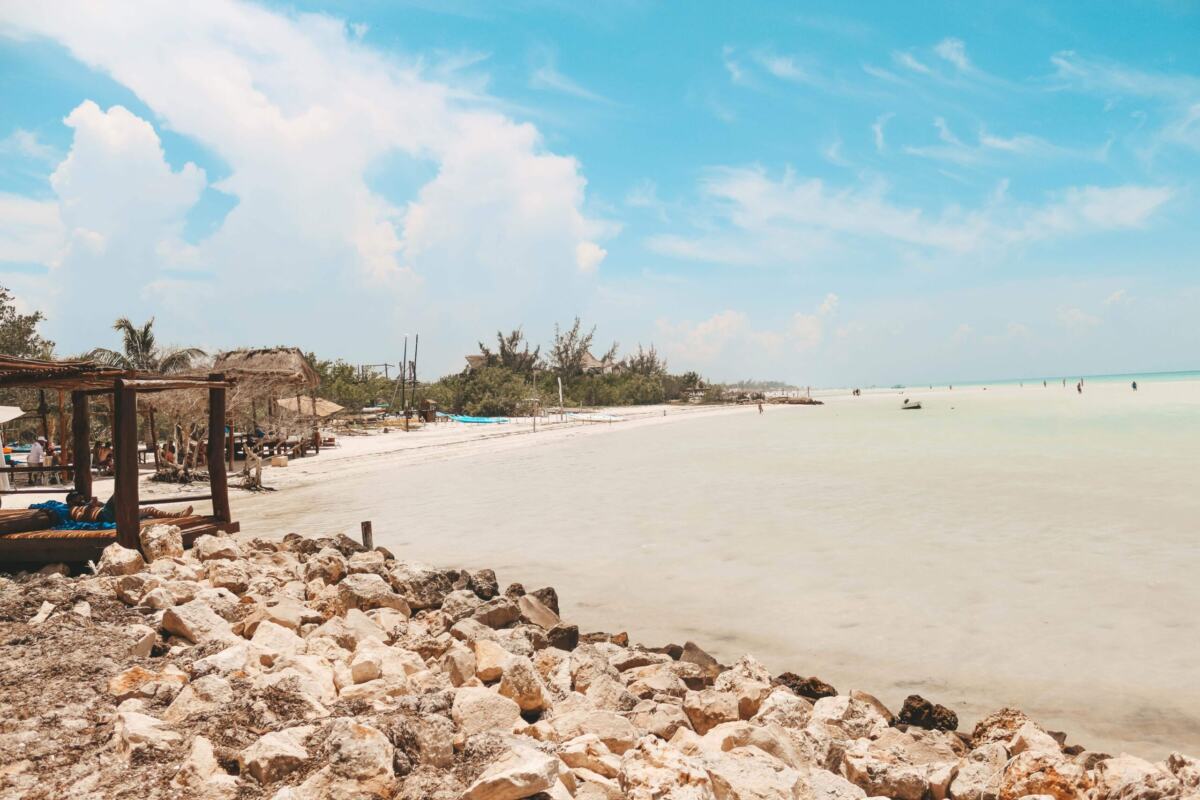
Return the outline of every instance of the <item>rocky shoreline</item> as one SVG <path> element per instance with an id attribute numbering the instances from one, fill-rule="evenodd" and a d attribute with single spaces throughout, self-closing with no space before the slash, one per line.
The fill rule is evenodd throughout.
<path id="1" fill-rule="evenodd" d="M 774 677 L 750 655 L 723 666 L 692 642 L 651 648 L 629 643 L 627 634 L 584 633 L 560 619 L 556 591 L 499 585 L 494 572 L 435 568 L 398 559 L 382 547 L 369 551 L 347 537 L 308 539 L 292 534 L 279 541 L 205 536 L 185 553 L 177 528 L 165 525 L 143 531 L 143 555 L 112 545 L 94 571 L 74 578 L 60 565 L 0 580 L 0 798 L 395 798 L 399 800 L 517 800 L 523 798 L 735 800 L 900 798 L 904 800 L 1015 800 L 1026 797 L 1144 800 L 1200 797 L 1200 761 L 1175 753 L 1158 765 L 1136 757 L 1088 751 L 1013 709 L 1000 709 L 963 733 L 953 712 L 913 695 L 897 715 L 864 692 L 841 693 L 819 679 L 786 673 Z"/>

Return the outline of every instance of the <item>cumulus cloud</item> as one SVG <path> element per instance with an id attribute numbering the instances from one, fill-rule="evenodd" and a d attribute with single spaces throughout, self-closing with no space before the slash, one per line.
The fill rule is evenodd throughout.
<path id="1" fill-rule="evenodd" d="M 291 334 L 310 347 L 321 341 L 309 325 L 298 331 L 283 303 L 261 303 L 262 296 L 320 296 L 362 309 L 356 328 L 321 332 L 342 344 L 390 331 L 397 314 L 426 315 L 532 312 L 531 324 L 550 313 L 550 298 L 529 286 L 554 282 L 558 294 L 586 290 L 581 271 L 596 270 L 604 255 L 599 243 L 616 229 L 584 212 L 586 183 L 577 160 L 548 151 L 537 128 L 497 112 L 493 100 L 426 73 L 420 61 L 407 63 L 372 50 L 345 22 L 322 15 L 283 13 L 233 0 L 177 5 L 135 1 L 118 13 L 82 1 L 8 6 L 3 11 L 6 32 L 55 39 L 81 61 L 131 89 L 171 131 L 193 139 L 220 160 L 223 175 L 209 185 L 199 167 L 166 168 L 152 125 L 123 109 L 84 104 L 67 120 L 75 129 L 73 152 L 55 173 L 60 212 L 70 232 L 68 264 L 78 249 L 73 233 L 80 230 L 95 251 L 88 263 L 130 281 L 125 294 L 152 281 L 124 271 L 119 255 L 158 253 L 158 268 L 180 260 L 230 286 L 228 312 L 275 323 L 272 340 Z M 190 244 L 180 241 L 181 225 L 204 188 L 228 194 L 237 202 L 208 237 Z M 393 197 L 374 185 L 373 170 L 385 158 L 433 169 L 434 177 L 422 186 Z M 110 171 L 86 154 L 106 148 L 113 158 Z M 140 312 L 126 303 L 104 307 L 105 316 Z M 83 284 L 76 291 L 75 304 L 89 303 Z"/>

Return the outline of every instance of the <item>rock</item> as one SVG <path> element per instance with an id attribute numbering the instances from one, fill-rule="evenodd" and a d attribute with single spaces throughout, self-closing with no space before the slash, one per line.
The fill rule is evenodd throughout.
<path id="1" fill-rule="evenodd" d="M 618 712 L 626 712 L 631 710 L 637 705 L 639 698 L 630 692 L 626 688 L 620 681 L 602 674 L 590 683 L 585 695 L 595 708 Z"/>
<path id="2" fill-rule="evenodd" d="M 740 719 L 738 699 L 734 694 L 713 689 L 707 689 L 700 691 L 689 691 L 684 698 L 683 709 L 696 733 L 702 735 L 721 723 L 736 721 Z"/>
<path id="3" fill-rule="evenodd" d="M 596 734 L 611 752 L 620 755 L 634 745 L 638 738 L 638 732 L 631 722 L 624 717 L 612 712 L 583 709 L 556 714 L 548 722 L 558 740 L 569 740 L 585 734 Z"/>
<path id="4" fill-rule="evenodd" d="M 107 685 L 107 691 L 118 703 L 131 698 L 144 697 L 153 697 L 159 694 L 163 685 L 168 687 L 167 694 L 173 696 L 188 680 L 188 675 L 169 665 L 161 671 L 150 670 L 140 666 L 134 666 L 110 678 Z"/>
<path id="5" fill-rule="evenodd" d="M 200 676 L 208 674 L 222 674 L 235 671 L 243 671 L 252 663 L 258 663 L 257 654 L 253 653 L 249 642 L 241 641 L 215 653 L 193 662 L 191 669 L 193 676 Z"/>
<path id="6" fill-rule="evenodd" d="M 445 572 L 423 564 L 404 562 L 400 562 L 394 565 L 388 577 L 393 589 L 405 599 L 413 610 L 425 609 L 438 607 L 444 598 L 452 589 L 451 581 Z"/>
<path id="7" fill-rule="evenodd" d="M 897 723 L 896 715 L 881 701 L 873 695 L 860 690 L 851 690 L 850 695 L 853 699 L 863 702 L 872 707 L 887 721 L 889 725 L 893 725 Z"/>
<path id="8" fill-rule="evenodd" d="M 716 690 L 732 693 L 737 699 L 740 718 L 745 720 L 750 718 L 756 714 L 761 703 L 771 692 L 771 678 L 769 673 L 753 656 L 743 656 L 729 669 L 721 673 L 715 681 L 713 686 Z"/>
<path id="9" fill-rule="evenodd" d="M 1070 800 L 1083 797 L 1085 792 L 1090 788 L 1090 781 L 1082 767 L 1065 760 L 1062 756 L 1041 752 L 1027 751 L 1012 758 L 1004 769 L 998 794 L 1001 800 L 1016 800 L 1027 795 L 1050 794 L 1058 800 Z"/>
<path id="10" fill-rule="evenodd" d="M 354 653 L 349 665 L 350 671 L 353 683 L 359 684 L 378 679 L 383 676 L 383 655 L 375 648 L 366 647 Z"/>
<path id="11" fill-rule="evenodd" d="M 141 572 L 121 576 L 117 579 L 115 592 L 117 599 L 130 606 L 135 606 L 141 603 L 144 596 L 150 591 L 161 586 L 162 582 L 157 578 L 146 573 Z"/>
<path id="12" fill-rule="evenodd" d="M 516 622 L 520 617 L 519 609 L 515 601 L 507 597 L 499 597 L 485 602 L 473 612 L 471 618 L 490 628 L 496 629 L 503 628 Z"/>
<path id="13" fill-rule="evenodd" d="M 499 694 L 515 701 L 523 712 L 543 710 L 548 704 L 546 693 L 539 676 L 530 659 L 522 656 L 511 656 L 505 664 L 499 687 Z"/>
<path id="14" fill-rule="evenodd" d="M 163 616 L 162 625 L 167 632 L 184 638 L 195 644 L 217 641 L 232 643 L 236 642 L 238 637 L 233 634 L 230 624 L 216 613 L 203 600 L 194 600 L 185 604 L 167 609 Z"/>
<path id="15" fill-rule="evenodd" d="M 771 724 L 760 726 L 742 721 L 719 724 L 698 740 L 682 735 L 674 741 L 686 752 L 702 752 L 708 750 L 727 751 L 743 747 L 754 747 L 772 756 L 791 768 L 800 768 L 811 764 L 807 753 L 797 743 L 787 729 Z"/>
<path id="16" fill-rule="evenodd" d="M 484 602 L 471 591 L 464 589 L 450 592 L 442 602 L 441 611 L 455 622 L 471 615 L 476 608 Z"/>
<path id="17" fill-rule="evenodd" d="M 827 697 L 837 696 L 838 692 L 834 687 L 816 677 L 803 677 L 791 672 L 784 672 L 775 678 L 775 682 L 792 690 L 797 695 L 815 701 Z"/>
<path id="18" fill-rule="evenodd" d="M 958 770 L 949 788 L 949 796 L 954 800 L 998 800 L 1001 781 L 1001 775 L 1008 757 L 1008 753 L 1004 746 L 998 742 L 990 742 L 974 749 L 960 762 Z"/>
<path id="19" fill-rule="evenodd" d="M 145 562 L 141 554 L 136 550 L 126 548 L 115 542 L 102 550 L 101 558 L 96 568 L 96 574 L 106 576 L 118 576 L 134 574 L 143 570 L 145 566 Z"/>
<path id="20" fill-rule="evenodd" d="M 214 674 L 197 678 L 182 689 L 163 714 L 163 719 L 170 723 L 180 723 L 191 717 L 210 714 L 222 706 L 233 702 L 234 695 L 230 682 Z"/>
<path id="21" fill-rule="evenodd" d="M 336 585 L 348 572 L 348 565 L 341 553 L 332 548 L 325 548 L 309 557 L 304 564 L 303 577 L 306 583 L 318 579 L 328 586 Z"/>
<path id="22" fill-rule="evenodd" d="M 907 697 L 897 718 L 897 723 L 911 725 L 931 730 L 954 731 L 958 726 L 958 719 L 954 712 L 941 705 L 934 704 L 918 695 L 914 694 Z"/>
<path id="23" fill-rule="evenodd" d="M 408 775 L 392 800 L 462 800 L 463 786 L 452 773 L 424 767 Z"/>
<path id="24" fill-rule="evenodd" d="M 37 575 L 50 576 L 58 575 L 66 577 L 70 575 L 70 569 L 65 563 L 59 562 L 47 564 L 37 570 Z"/>
<path id="25" fill-rule="evenodd" d="M 586 734 L 562 743 L 557 750 L 559 758 L 570 767 L 589 770 L 604 777 L 616 778 L 620 775 L 621 759 L 610 752 L 596 734 Z"/>
<path id="26" fill-rule="evenodd" d="M 619 681 L 620 675 L 599 650 L 596 645 L 589 644 L 578 647 L 570 653 L 570 669 L 572 684 L 575 690 L 582 693 L 586 692 L 591 683 L 600 676 L 606 676 Z"/>
<path id="27" fill-rule="evenodd" d="M 130 654 L 135 657 L 142 658 L 150 656 L 153 646 L 157 639 L 157 634 L 152 628 L 139 624 L 134 624 L 126 627 L 125 632 L 130 641 Z"/>
<path id="28" fill-rule="evenodd" d="M 757 800 L 791 800 L 799 795 L 804 786 L 802 774 L 754 747 L 746 747 L 724 752 L 707 754 L 704 759 L 705 767 L 712 782 L 714 794 L 719 798 L 753 798 Z"/>
<path id="29" fill-rule="evenodd" d="M 813 706 L 810 722 L 822 723 L 838 730 L 848 739 L 857 739 L 877 736 L 889 727 L 887 721 L 873 706 L 848 696 L 827 696 L 816 701 Z"/>
<path id="30" fill-rule="evenodd" d="M 456 641 L 453 645 L 447 648 L 440 661 L 441 671 L 448 675 L 453 686 L 460 686 L 476 676 L 476 660 L 473 650 Z"/>
<path id="31" fill-rule="evenodd" d="M 507 586 L 504 592 L 504 596 L 514 599 L 527 593 L 522 583 L 514 582 Z"/>
<path id="32" fill-rule="evenodd" d="M 1048 753 L 1056 756 L 1061 755 L 1062 749 L 1058 741 L 1048 733 L 1032 722 L 1025 722 L 1016 732 L 1006 746 L 1011 757 L 1027 751 Z"/>
<path id="33" fill-rule="evenodd" d="M 657 670 L 640 670 L 637 677 L 630 681 L 627 688 L 630 693 L 641 699 L 650 699 L 664 696 L 682 698 L 686 695 L 689 687 L 679 678 L 674 669 L 674 662 Z"/>
<path id="34" fill-rule="evenodd" d="M 451 710 L 451 717 L 461 733 L 466 737 L 485 731 L 493 730 L 510 731 L 520 720 L 520 708 L 517 703 L 485 688 L 463 687 L 456 690 Z"/>
<path id="35" fill-rule="evenodd" d="M 249 572 L 242 565 L 235 562 L 224 560 L 214 560 L 208 562 L 207 575 L 210 584 L 215 588 L 225 589 L 237 595 L 243 595 L 249 588 Z"/>
<path id="36" fill-rule="evenodd" d="M 294 727 L 266 734 L 242 751 L 238 758 L 241 773 L 250 775 L 262 784 L 275 782 L 300 766 L 310 757 L 303 743 L 316 727 L 307 725 Z"/>
<path id="37" fill-rule="evenodd" d="M 721 673 L 721 666 L 714 658 L 693 642 L 687 640 L 679 658 L 682 662 L 694 664 L 700 668 L 705 678 L 712 681 Z"/>
<path id="38" fill-rule="evenodd" d="M 347 569 L 350 574 L 367 573 L 379 574 L 382 578 L 388 574 L 384 555 L 376 550 L 351 554 L 347 560 Z"/>
<path id="39" fill-rule="evenodd" d="M 86 618 L 90 618 L 92 614 L 91 604 L 85 600 L 74 603 L 71 609 L 72 613 L 78 616 Z"/>
<path id="40" fill-rule="evenodd" d="M 1125 754 L 1099 762 L 1095 769 L 1095 783 L 1099 798 L 1119 798 L 1123 800 L 1158 800 L 1183 796 L 1184 786 L 1175 775 L 1145 760 Z"/>
<path id="41" fill-rule="evenodd" d="M 757 713 L 752 717 L 752 721 L 758 724 L 777 724 L 787 729 L 800 730 L 806 727 L 811 717 L 813 706 L 807 699 L 798 696 L 788 689 L 777 685 L 767 696 L 760 705 Z"/>
<path id="42" fill-rule="evenodd" d="M 547 632 L 547 637 L 549 646 L 566 651 L 572 651 L 578 646 L 579 640 L 579 630 L 577 625 L 568 625 L 560 623 Z"/>
<path id="43" fill-rule="evenodd" d="M 479 639 L 474 642 L 473 649 L 475 664 L 475 674 L 481 681 L 492 682 L 500 679 L 503 673 L 505 664 L 512 655 L 495 641 Z"/>
<path id="44" fill-rule="evenodd" d="M 557 613 L 552 610 L 533 595 L 524 595 L 517 598 L 517 606 L 519 611 L 520 619 L 525 622 L 536 625 L 547 631 L 551 630 L 561 622 Z"/>
<path id="45" fill-rule="evenodd" d="M 985 717 L 978 722 L 973 730 L 972 737 L 972 746 L 977 748 L 990 742 L 999 742 L 1005 745 L 1026 722 L 1033 722 L 1029 717 L 1019 710 L 1011 708 L 1003 708 Z"/>
<path id="46" fill-rule="evenodd" d="M 941 735 L 916 729 L 906 732 L 893 728 L 886 728 L 875 742 L 861 739 L 848 748 L 843 758 L 842 768 L 846 778 L 870 795 L 883 795 L 900 800 L 922 800 L 927 797 L 940 800 L 946 797 L 961 754 Z"/>
<path id="47" fill-rule="evenodd" d="M 322 754 L 331 776 L 354 782 L 354 792 L 387 796 L 393 782 L 393 745 L 381 731 L 374 727 L 349 718 L 342 718 L 333 721 L 329 727 Z"/>
<path id="48" fill-rule="evenodd" d="M 636 747 L 628 752 L 622 760 L 619 782 L 620 788 L 630 800 L 657 800 L 661 798 L 673 800 L 716 800 L 711 779 L 703 763 L 699 758 L 687 756 L 671 746 L 652 737 L 644 737 L 638 741 Z"/>
<path id="49" fill-rule="evenodd" d="M 663 739 L 670 739 L 680 729 L 693 730 L 690 721 L 680 706 L 648 700 L 640 703 L 632 710 L 628 717 L 633 725 L 641 732 L 651 734 Z"/>
<path id="50" fill-rule="evenodd" d="M 1163 764 L 1164 768 L 1178 779 L 1185 788 L 1194 794 L 1200 787 L 1200 760 L 1176 752 L 1170 754 Z"/>
<path id="51" fill-rule="evenodd" d="M 406 616 L 411 614 L 410 608 L 404 597 L 392 590 L 388 582 L 379 576 L 371 573 L 360 573 L 346 576 L 337 586 L 338 598 L 343 609 L 357 608 L 364 611 L 377 608 L 391 608 Z"/>
<path id="52" fill-rule="evenodd" d="M 183 738 L 180 734 L 162 727 L 162 723 L 156 718 L 133 711 L 118 711 L 114 731 L 114 738 L 118 754 L 127 759 L 137 750 L 146 749 L 161 751 L 169 749 Z"/>
<path id="53" fill-rule="evenodd" d="M 464 800 L 517 800 L 534 796 L 551 788 L 556 783 L 558 776 L 558 760 L 532 747 L 518 745 L 509 749 L 492 762 L 462 796 Z"/>
<path id="54" fill-rule="evenodd" d="M 292 630 L 269 620 L 263 620 L 258 624 L 250 641 L 255 648 L 261 663 L 265 666 L 270 667 L 283 657 L 299 655 L 307 652 L 307 643 Z"/>
<path id="55" fill-rule="evenodd" d="M 216 559 L 238 560 L 241 556 L 240 549 L 235 539 L 229 536 L 205 534 L 197 538 L 193 544 L 193 552 L 199 561 L 206 561 Z"/>
<path id="56" fill-rule="evenodd" d="M 55 605 L 47 601 L 43 601 L 40 606 L 38 612 L 27 622 L 31 626 L 39 626 L 46 622 L 54 611 Z"/>
<path id="57" fill-rule="evenodd" d="M 237 779 L 220 769 L 211 741 L 203 736 L 197 736 L 193 739 L 188 755 L 171 781 L 172 787 L 187 791 L 191 796 L 206 797 L 230 797 L 236 793 Z"/>
<path id="58" fill-rule="evenodd" d="M 474 592 L 476 596 L 483 600 L 489 600 L 500 594 L 495 572 L 489 568 L 467 572 L 467 588 Z"/>
<path id="59" fill-rule="evenodd" d="M 561 615 L 558 596 L 556 590 L 552 587 L 546 587 L 527 593 L 530 597 L 535 598 L 547 607 L 553 613 L 557 616 Z"/>
<path id="60" fill-rule="evenodd" d="M 796 796 L 798 800 L 865 800 L 867 793 L 838 774 L 819 768 L 809 767 L 800 770 L 802 777 L 802 785 Z"/>
<path id="61" fill-rule="evenodd" d="M 178 526 L 170 524 L 158 524 L 141 528 L 139 535 L 142 553 L 149 562 L 164 558 L 181 558 L 185 555 L 181 530 Z"/>

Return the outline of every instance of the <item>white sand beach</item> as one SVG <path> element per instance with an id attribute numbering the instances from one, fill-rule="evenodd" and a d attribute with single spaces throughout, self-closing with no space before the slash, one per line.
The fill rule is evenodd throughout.
<path id="1" fill-rule="evenodd" d="M 721 657 L 753 652 L 773 669 L 818 675 L 843 690 L 863 687 L 895 706 L 912 691 L 956 709 L 967 727 L 982 713 L 1013 703 L 1092 748 L 1160 757 L 1170 748 L 1200 750 L 1200 690 L 1193 673 L 1200 652 L 1199 493 L 1194 490 L 1200 456 L 1200 382 L 1144 383 L 1136 394 L 1124 383 L 1089 383 L 1082 395 L 1060 386 L 978 387 L 906 393 L 924 404 L 922 411 L 901 411 L 898 392 L 826 396 L 821 407 L 749 407 L 637 409 L 626 423 L 547 427 L 532 435 L 523 423 L 489 429 L 457 426 L 342 440 L 342 447 L 267 473 L 273 494 L 232 493 L 235 513 L 246 535 L 357 533 L 359 520 L 373 520 L 376 542 L 407 558 L 449 565 L 494 566 L 503 582 L 557 586 L 566 615 L 584 628 L 627 629 L 634 640 L 653 644 L 694 639 Z"/>

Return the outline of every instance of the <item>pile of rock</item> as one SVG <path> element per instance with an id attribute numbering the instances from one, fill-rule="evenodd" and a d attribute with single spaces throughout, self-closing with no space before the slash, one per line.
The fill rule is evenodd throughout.
<path id="1" fill-rule="evenodd" d="M 652 648 L 631 645 L 624 634 L 584 634 L 561 620 L 555 590 L 500 589 L 493 571 L 448 570 L 395 559 L 385 548 L 367 551 L 349 538 L 264 541 L 205 536 L 185 553 L 176 528 L 162 526 L 146 531 L 142 554 L 113 545 L 90 576 L 71 579 L 60 568 L 0 581 L 0 796 L 48 797 L 349 798 L 417 800 L 566 800 L 865 798 L 1008 800 L 1030 796 L 1095 800 L 1200 796 L 1200 762 L 1177 754 L 1160 764 L 1084 751 L 1015 710 L 1004 709 L 981 721 L 970 735 L 959 733 L 953 712 L 913 696 L 897 716 L 865 692 L 841 694 L 817 678 L 771 674 L 751 656 L 724 667 L 693 644 Z"/>

